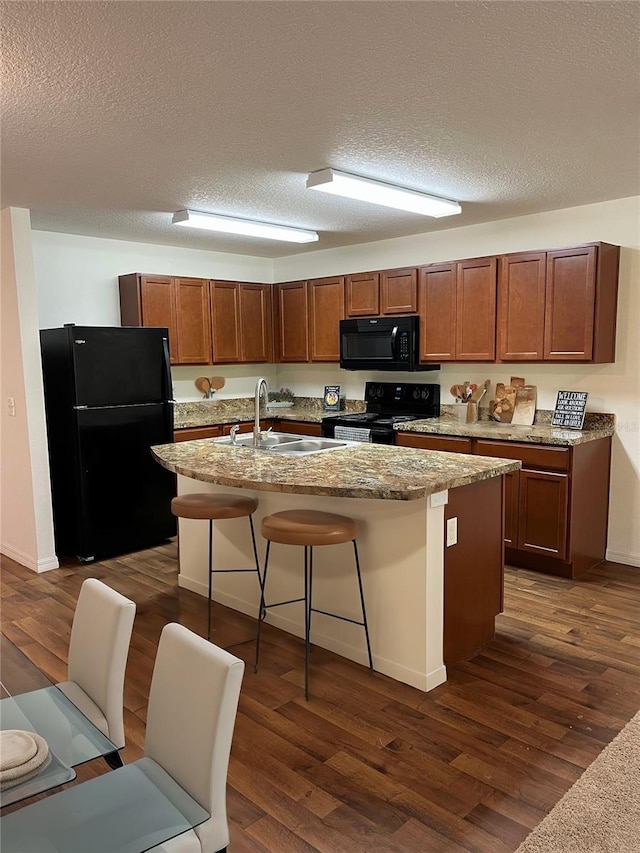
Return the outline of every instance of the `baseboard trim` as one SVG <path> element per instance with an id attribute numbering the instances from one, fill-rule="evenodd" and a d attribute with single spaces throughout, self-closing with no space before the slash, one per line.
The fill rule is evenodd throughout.
<path id="1" fill-rule="evenodd" d="M 55 555 L 38 559 L 21 551 L 6 543 L 0 543 L 0 552 L 26 568 L 34 572 L 39 573 L 58 568 L 60 563 Z"/>
<path id="2" fill-rule="evenodd" d="M 616 551 L 607 548 L 606 555 L 606 560 L 612 562 L 624 564 L 636 567 L 640 567 L 640 555 Z"/>

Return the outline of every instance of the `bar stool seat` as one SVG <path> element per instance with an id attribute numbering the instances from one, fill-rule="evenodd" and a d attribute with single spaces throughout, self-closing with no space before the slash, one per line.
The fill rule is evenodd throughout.
<path id="1" fill-rule="evenodd" d="M 193 493 L 173 497 L 171 504 L 171 510 L 174 515 L 180 518 L 209 521 L 208 554 L 208 612 L 207 639 L 210 640 L 211 630 L 211 611 L 213 588 L 212 579 L 213 573 L 241 572 L 256 571 L 262 599 L 263 593 L 263 581 L 260 570 L 252 515 L 258 505 L 258 501 L 252 497 L 220 493 Z M 213 568 L 212 542 L 213 536 L 213 520 L 249 517 L 250 528 L 255 562 L 255 568 L 217 569 Z"/>
<path id="2" fill-rule="evenodd" d="M 305 612 L 305 698 L 309 700 L 309 665 L 311 614 L 315 612 L 364 627 L 370 669 L 374 670 L 368 629 L 356 538 L 357 534 L 357 524 L 353 518 L 326 512 L 306 509 L 279 511 L 263 518 L 261 526 L 262 535 L 267 541 L 256 645 L 255 671 L 257 672 L 260 646 L 261 625 L 269 608 L 300 602 L 304 602 Z M 346 543 L 350 540 L 353 544 L 362 615 L 362 621 L 314 608 L 312 600 L 313 578 L 313 547 Z M 304 546 L 304 597 L 268 604 L 264 603 L 270 548 L 272 542 L 282 544 Z"/>
<path id="3" fill-rule="evenodd" d="M 172 513 L 178 517 L 194 519 L 217 519 L 241 517 L 252 514 L 258 506 L 258 501 L 250 497 L 221 494 L 195 493 L 177 496 L 172 499 L 171 506 Z"/>
<path id="4" fill-rule="evenodd" d="M 301 509 L 278 512 L 264 518 L 261 527 L 262 534 L 265 539 L 283 544 L 308 546 L 338 544 L 354 540 L 357 533 L 357 527 L 355 521 L 348 517 L 325 512 Z"/>

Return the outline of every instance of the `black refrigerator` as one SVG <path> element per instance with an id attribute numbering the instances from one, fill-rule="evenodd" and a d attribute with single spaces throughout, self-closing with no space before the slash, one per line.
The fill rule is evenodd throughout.
<path id="1" fill-rule="evenodd" d="M 56 546 L 58 555 L 72 555 L 85 562 L 157 545 L 176 533 L 176 521 L 169 508 L 176 491 L 175 476 L 155 461 L 149 447 L 173 442 L 173 405 L 167 328 L 69 326 L 40 332 Z"/>

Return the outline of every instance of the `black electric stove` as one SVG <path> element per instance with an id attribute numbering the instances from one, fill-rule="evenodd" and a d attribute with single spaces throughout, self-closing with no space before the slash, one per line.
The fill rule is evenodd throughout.
<path id="1" fill-rule="evenodd" d="M 352 414 L 339 414 L 324 417 L 322 421 L 322 429 L 324 437 L 332 437 L 358 441 L 391 444 L 395 443 L 394 424 L 420 419 L 439 417 L 440 411 L 440 386 L 436 384 L 380 382 L 366 382 L 365 390 L 366 411 Z"/>

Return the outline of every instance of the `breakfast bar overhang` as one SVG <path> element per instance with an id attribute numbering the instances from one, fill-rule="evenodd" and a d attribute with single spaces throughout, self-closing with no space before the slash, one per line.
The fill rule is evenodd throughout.
<path id="1" fill-rule="evenodd" d="M 492 585 L 502 591 L 502 475 L 520 468 L 519 461 L 365 444 L 294 458 L 248 446 L 236 447 L 205 439 L 151 448 L 158 462 L 178 475 L 178 493 L 243 491 L 257 498 L 256 531 L 263 516 L 287 509 L 311 508 L 348 516 L 357 520 L 362 576 L 375 670 L 427 692 L 447 679 L 443 651 L 445 579 L 445 510 L 451 490 L 470 499 L 459 503 L 469 514 L 468 524 L 462 514 L 456 521 L 456 542 L 448 550 L 463 549 L 467 526 L 472 537 L 477 529 L 472 516 L 483 515 L 483 526 L 493 528 L 491 554 L 482 554 L 483 542 L 479 537 L 472 561 L 464 558 L 464 570 L 481 591 L 473 606 L 483 608 L 481 589 Z M 320 548 L 314 554 L 314 607 L 359 618 L 359 592 L 352 568 L 352 552 L 349 543 Z M 207 597 L 208 525 L 189 519 L 179 519 L 179 585 Z M 366 665 L 366 649 L 361 627 L 314 613 L 311 643 Z M 214 524 L 213 548 L 215 569 L 252 566 L 253 552 L 246 519 L 228 519 Z M 299 598 L 303 580 L 301 549 L 273 546 L 269 566 L 269 596 L 278 601 Z M 252 616 L 258 616 L 259 590 L 254 573 L 219 573 L 214 578 L 213 600 Z M 269 611 L 266 622 L 297 636 L 304 636 L 303 606 L 294 604 Z M 259 560 L 264 563 L 264 541 L 258 536 Z M 461 600 L 460 610 L 473 609 Z M 485 492 L 472 492 L 484 483 Z"/>

